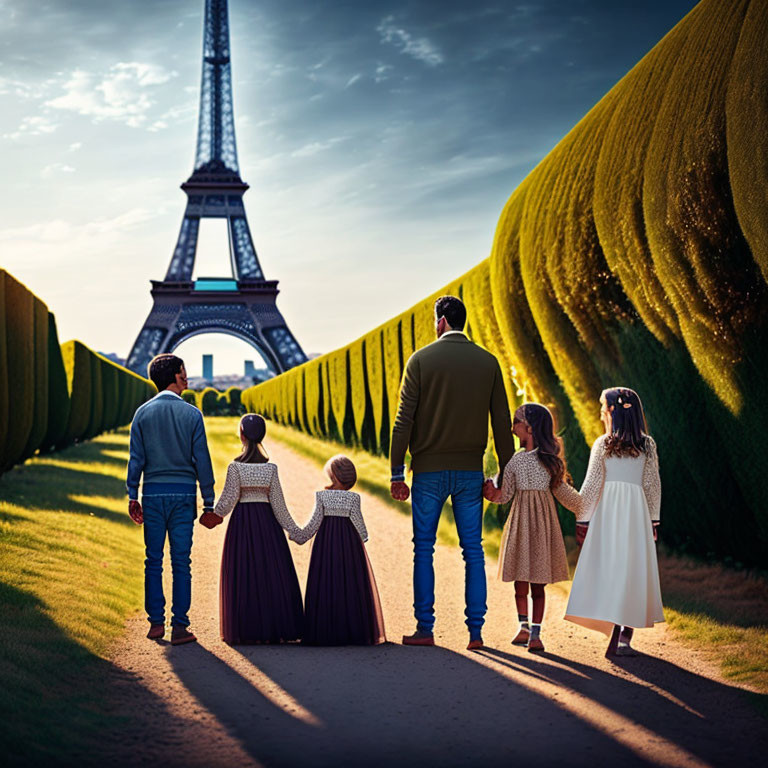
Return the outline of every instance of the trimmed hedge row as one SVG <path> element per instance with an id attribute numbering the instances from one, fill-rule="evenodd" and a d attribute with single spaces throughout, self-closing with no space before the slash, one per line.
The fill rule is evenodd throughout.
<path id="1" fill-rule="evenodd" d="M 207 387 L 199 392 L 187 389 L 181 395 L 185 401 L 197 407 L 206 415 L 240 415 L 243 411 L 241 400 L 241 390 L 233 386 L 222 393 L 212 387 Z"/>
<path id="2" fill-rule="evenodd" d="M 243 392 L 244 407 L 305 431 L 386 453 L 404 363 L 412 352 L 433 339 L 432 302 L 437 295 L 452 293 L 467 303 L 469 335 L 500 358 L 511 403 L 533 398 L 554 407 L 565 436 L 570 467 L 577 481 L 583 477 L 589 444 L 600 432 L 598 397 L 602 388 L 621 383 L 640 391 L 661 453 L 665 542 L 681 550 L 762 567 L 768 559 L 768 454 L 763 445 L 767 431 L 768 326 L 768 100 L 756 96 L 768 92 L 768 58 L 762 53 L 768 32 L 768 3 L 757 0 L 703 0 L 576 125 L 512 194 L 500 217 L 490 258 L 421 303 L 348 345 Z"/>
<path id="3" fill-rule="evenodd" d="M 115 364 L 76 340 L 59 345 L 55 319 L 43 302 L 4 270 L 0 270 L 0 473 L 32 456 L 37 450 L 52 451 L 130 423 L 136 408 L 157 391 L 150 382 Z"/>

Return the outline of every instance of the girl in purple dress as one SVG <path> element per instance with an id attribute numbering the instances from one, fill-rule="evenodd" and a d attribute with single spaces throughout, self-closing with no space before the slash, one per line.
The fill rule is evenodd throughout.
<path id="1" fill-rule="evenodd" d="M 240 437 L 244 450 L 228 467 L 226 482 L 214 512 L 222 517 L 232 512 L 224 543 L 220 583 L 220 623 L 222 640 L 230 644 L 275 643 L 298 640 L 302 637 L 303 613 L 300 587 L 283 528 L 294 541 L 300 530 L 286 507 L 276 465 L 270 462 L 262 444 L 266 429 L 265 419 L 255 414 L 246 414 L 240 421 Z"/>
<path id="2" fill-rule="evenodd" d="M 360 496 L 350 491 L 357 479 L 355 467 L 349 458 L 339 455 L 329 460 L 324 468 L 331 482 L 324 490 L 317 492 L 312 518 L 296 537 L 297 543 L 304 543 L 317 534 L 312 549 L 305 598 L 305 629 L 303 643 L 310 645 L 374 645 L 385 641 L 384 627 L 378 591 L 364 544 L 368 537 L 361 511 Z"/>

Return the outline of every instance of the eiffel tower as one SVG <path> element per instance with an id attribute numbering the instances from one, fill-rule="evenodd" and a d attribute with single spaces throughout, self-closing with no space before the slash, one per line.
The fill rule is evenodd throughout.
<path id="1" fill-rule="evenodd" d="M 155 355 L 173 350 L 192 336 L 213 332 L 230 334 L 253 345 L 276 374 L 305 362 L 306 356 L 290 331 L 276 305 L 278 281 L 265 279 L 254 247 L 242 199 L 249 186 L 240 178 L 235 141 L 227 0 L 206 0 L 205 8 L 202 79 L 196 156 L 193 173 L 181 187 L 187 196 L 187 204 L 175 249 L 164 280 L 152 282 L 153 307 L 133 346 L 126 367 L 145 376 L 148 364 Z M 223 218 L 227 220 L 231 274 L 225 277 L 192 279 L 200 221 L 204 218 Z"/>

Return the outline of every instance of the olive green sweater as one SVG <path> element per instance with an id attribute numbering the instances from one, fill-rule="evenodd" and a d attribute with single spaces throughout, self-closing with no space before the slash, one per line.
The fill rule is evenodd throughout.
<path id="1" fill-rule="evenodd" d="M 392 434 L 390 455 L 393 472 L 404 464 L 406 450 L 410 448 L 411 468 L 414 473 L 445 470 L 483 470 L 483 456 L 487 445 L 489 414 L 501 473 L 513 454 L 514 448 L 509 407 L 498 362 L 492 354 L 473 343 L 463 334 L 449 333 L 414 353 L 407 362 L 401 389 L 399 407 Z"/>

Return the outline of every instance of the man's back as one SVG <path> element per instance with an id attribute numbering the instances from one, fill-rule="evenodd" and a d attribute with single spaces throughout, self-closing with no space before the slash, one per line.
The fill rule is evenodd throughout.
<path id="1" fill-rule="evenodd" d="M 510 415 L 499 366 L 495 357 L 459 333 L 447 333 L 435 342 L 417 351 L 408 361 L 401 393 L 401 402 L 392 437 L 392 465 L 397 466 L 403 463 L 406 448 L 410 447 L 413 472 L 449 470 L 482 470 L 482 461 L 488 438 L 488 421 L 490 413 L 501 469 L 513 453 Z"/>
<path id="2" fill-rule="evenodd" d="M 138 485 L 137 468 L 143 475 L 144 483 L 195 483 L 199 480 L 204 499 L 212 498 L 213 477 L 210 459 L 208 452 L 202 415 L 199 410 L 172 393 L 162 392 L 139 408 L 135 415 L 131 430 L 131 460 L 128 483 Z"/>

